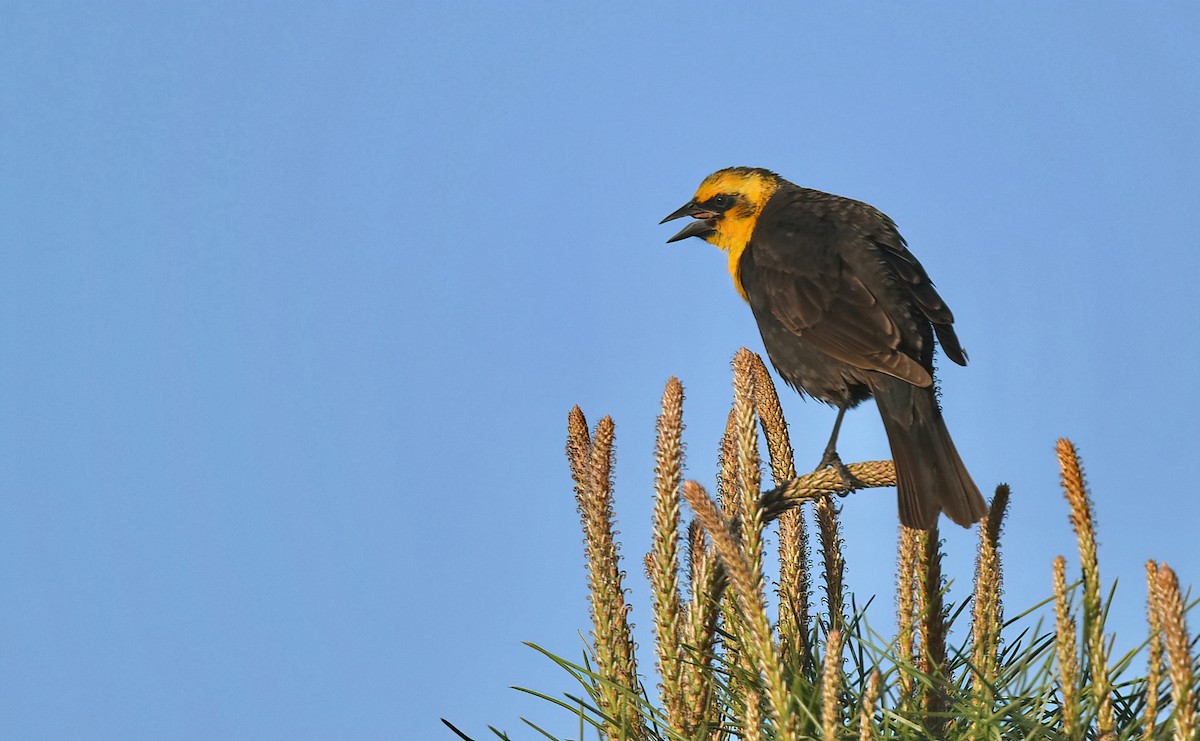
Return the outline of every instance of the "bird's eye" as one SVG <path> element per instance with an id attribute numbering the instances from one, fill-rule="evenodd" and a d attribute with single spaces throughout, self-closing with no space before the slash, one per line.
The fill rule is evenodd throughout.
<path id="1" fill-rule="evenodd" d="M 722 194 L 714 197 L 710 203 L 716 209 L 722 211 L 726 210 L 735 204 L 735 198 L 730 195 Z"/>

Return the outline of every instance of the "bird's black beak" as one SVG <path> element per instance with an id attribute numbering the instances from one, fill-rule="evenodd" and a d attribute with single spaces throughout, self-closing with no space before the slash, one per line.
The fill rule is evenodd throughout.
<path id="1" fill-rule="evenodd" d="M 687 216 L 692 216 L 698 219 L 689 224 L 667 241 L 668 244 L 693 236 L 705 238 L 715 232 L 715 216 L 712 212 L 705 209 L 694 201 L 690 201 L 663 219 L 660 224 Z"/>

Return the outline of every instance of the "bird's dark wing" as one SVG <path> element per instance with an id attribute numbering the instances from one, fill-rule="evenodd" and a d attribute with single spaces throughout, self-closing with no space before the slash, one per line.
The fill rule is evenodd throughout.
<path id="1" fill-rule="evenodd" d="M 781 195 L 764 208 L 742 262 L 742 275 L 748 297 L 757 312 L 766 311 L 813 348 L 855 367 L 885 373 L 920 387 L 932 385 L 931 373 L 921 362 L 920 331 L 897 297 L 903 292 L 894 284 L 888 296 L 886 270 L 879 251 L 833 202 L 810 202 L 799 196 Z"/>
<path id="2" fill-rule="evenodd" d="M 882 213 L 874 211 L 883 221 L 884 228 L 872 231 L 871 237 L 898 281 L 904 286 L 923 314 L 932 324 L 940 344 L 947 357 L 959 365 L 967 365 L 967 357 L 952 326 L 954 319 L 953 314 L 936 290 L 924 268 L 911 252 L 891 221 Z"/>

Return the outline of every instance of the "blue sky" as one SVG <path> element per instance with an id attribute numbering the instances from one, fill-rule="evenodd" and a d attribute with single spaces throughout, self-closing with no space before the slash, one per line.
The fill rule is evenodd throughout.
<path id="1" fill-rule="evenodd" d="M 1051 558 L 1074 551 L 1052 448 L 1062 434 L 1079 444 L 1098 506 L 1102 577 L 1121 581 L 1112 619 L 1127 649 L 1142 638 L 1144 559 L 1166 559 L 1190 585 L 1200 577 L 1194 484 L 1178 472 L 1200 457 L 1195 218 L 1200 200 L 1200 11 L 1190 4 L 1046 4 L 802 5 L 360 4 L 7 3 L 0 13 L 0 688 L 0 737 L 27 739 L 207 739 L 444 738 L 440 715 L 481 737 L 490 723 L 521 734 L 520 715 L 571 734 L 566 717 L 507 688 L 570 689 L 567 679 L 521 641 L 576 656 L 588 625 L 580 535 L 562 448 L 569 406 L 617 419 L 617 509 L 642 649 L 652 645 L 639 557 L 647 545 L 654 417 L 664 381 L 674 373 L 686 384 L 690 476 L 710 482 L 730 393 L 728 360 L 740 345 L 762 350 L 753 319 L 730 285 L 720 253 L 696 240 L 666 246 L 673 226 L 657 226 L 711 170 L 735 164 L 771 167 L 795 182 L 872 202 L 895 219 L 954 311 L 971 366 L 941 365 L 944 406 L 959 449 L 983 488 L 1007 480 L 1015 491 L 1006 540 L 1006 604 L 1020 609 L 1049 594 Z M 878 624 L 889 621 L 896 505 L 890 492 L 846 499 L 849 582 L 860 598 L 879 593 Z M 786 396 L 800 461 L 819 459 L 833 412 Z M 886 440 L 869 404 L 848 416 L 840 448 L 847 461 L 886 457 Z M 972 534 L 947 531 L 948 571 L 962 589 L 970 581 Z"/>

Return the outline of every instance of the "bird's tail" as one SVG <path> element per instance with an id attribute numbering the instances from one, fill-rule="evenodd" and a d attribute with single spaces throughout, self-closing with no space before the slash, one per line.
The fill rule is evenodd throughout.
<path id="1" fill-rule="evenodd" d="M 987 513 L 987 505 L 960 458 L 943 419 L 932 387 L 917 387 L 899 379 L 879 375 L 870 381 L 889 441 L 896 472 L 900 522 L 907 527 L 925 529 L 933 528 L 942 510 L 956 523 L 967 528 Z"/>

